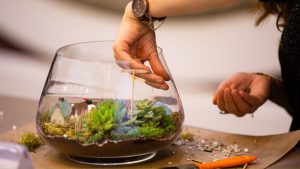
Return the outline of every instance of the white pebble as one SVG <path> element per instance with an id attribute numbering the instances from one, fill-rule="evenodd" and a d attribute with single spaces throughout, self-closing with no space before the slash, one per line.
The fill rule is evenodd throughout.
<path id="1" fill-rule="evenodd" d="M 244 152 L 248 153 L 250 151 L 248 150 L 250 149 L 246 148 L 245 147 Z"/>
<path id="2" fill-rule="evenodd" d="M 206 141 L 205 140 L 201 140 L 201 144 L 204 144 Z"/>
<path id="3" fill-rule="evenodd" d="M 172 164 L 171 160 L 169 163 L 168 161 L 168 165 L 172 165 Z"/>
<path id="4" fill-rule="evenodd" d="M 220 144 L 216 141 L 214 141 L 213 144 L 214 146 L 218 146 Z"/>
<path id="5" fill-rule="evenodd" d="M 12 130 L 16 130 L 17 128 L 16 124 L 15 126 L 14 124 L 12 127 Z"/>
<path id="6" fill-rule="evenodd" d="M 62 135 L 64 136 L 62 137 L 67 138 L 67 135 L 65 134 Z"/>

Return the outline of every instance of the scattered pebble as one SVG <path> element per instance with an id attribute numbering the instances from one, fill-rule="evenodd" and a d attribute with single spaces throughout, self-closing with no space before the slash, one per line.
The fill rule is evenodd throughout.
<path id="1" fill-rule="evenodd" d="M 181 139 L 178 139 L 177 141 L 177 145 L 180 146 L 182 143 Z"/>
<path id="2" fill-rule="evenodd" d="M 67 138 L 67 135 L 65 134 L 62 135 L 64 136 L 62 137 Z"/>
<path id="3" fill-rule="evenodd" d="M 170 161 L 169 160 L 168 165 L 172 165 L 172 162 Z"/>
<path id="4" fill-rule="evenodd" d="M 218 140 L 212 140 L 197 136 L 193 141 L 192 141 L 182 138 L 177 139 L 173 144 L 175 146 L 184 148 L 183 151 L 185 155 L 185 159 L 189 161 L 191 160 L 191 156 L 198 151 L 208 152 L 212 159 L 216 159 L 217 160 L 220 158 L 236 156 L 243 155 L 249 152 L 249 149 L 244 147 L 245 148 L 241 148 L 238 144 L 235 143 L 231 144 L 224 144 Z"/>
<path id="5" fill-rule="evenodd" d="M 219 145 L 218 141 L 214 141 L 213 144 L 213 146 L 218 146 Z"/>
<path id="6" fill-rule="evenodd" d="M 16 130 L 17 128 L 16 124 L 15 126 L 14 124 L 12 127 L 12 130 Z"/>

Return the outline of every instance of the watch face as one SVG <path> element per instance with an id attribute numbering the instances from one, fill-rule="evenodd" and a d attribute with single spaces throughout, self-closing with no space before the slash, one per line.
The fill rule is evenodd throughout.
<path id="1" fill-rule="evenodd" d="M 132 10 L 134 15 L 139 18 L 143 17 L 147 12 L 148 8 L 147 10 L 148 5 L 146 0 L 133 0 L 132 6 Z"/>

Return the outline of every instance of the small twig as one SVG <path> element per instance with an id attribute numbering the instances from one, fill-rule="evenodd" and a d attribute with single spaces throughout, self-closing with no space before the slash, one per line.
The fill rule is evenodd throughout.
<path id="1" fill-rule="evenodd" d="M 248 165 L 249 164 L 245 164 L 243 167 L 243 169 L 246 169 Z"/>

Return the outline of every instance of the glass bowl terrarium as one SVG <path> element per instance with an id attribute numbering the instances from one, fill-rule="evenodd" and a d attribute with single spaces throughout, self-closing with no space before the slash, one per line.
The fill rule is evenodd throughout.
<path id="1" fill-rule="evenodd" d="M 109 164 L 127 164 L 144 161 L 153 157 L 155 153 L 171 144 L 177 137 L 181 129 L 184 115 L 182 105 L 172 77 L 167 83 L 169 86 L 169 90 L 162 90 L 153 88 L 134 76 L 134 70 L 121 68 L 116 63 L 113 56 L 112 46 L 112 42 L 103 41 L 101 42 L 89 42 L 70 45 L 60 48 L 56 53 L 41 96 L 36 120 L 38 132 L 43 139 L 51 146 L 62 153 L 66 154 L 70 159 L 83 163 Z M 162 55 L 162 50 L 158 48 L 159 57 L 165 68 L 169 72 Z"/>

